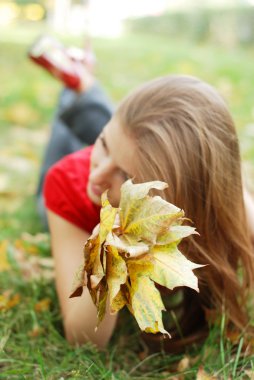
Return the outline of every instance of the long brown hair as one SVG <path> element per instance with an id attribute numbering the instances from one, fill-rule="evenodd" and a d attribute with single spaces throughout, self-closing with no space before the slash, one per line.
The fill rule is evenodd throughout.
<path id="1" fill-rule="evenodd" d="M 134 180 L 141 182 L 157 179 L 167 182 L 169 186 L 164 193 L 164 198 L 183 209 L 187 218 L 192 220 L 200 236 L 194 235 L 183 242 L 184 252 L 192 261 L 209 265 L 198 271 L 201 299 L 210 306 L 219 310 L 224 306 L 227 311 L 228 318 L 236 327 L 243 328 L 248 322 L 246 307 L 246 291 L 253 288 L 254 272 L 254 259 L 249 231 L 246 219 L 243 197 L 239 145 L 233 121 L 224 101 L 214 88 L 196 78 L 187 76 L 166 76 L 144 84 L 124 99 L 118 108 L 115 117 L 127 134 L 134 138 L 136 146 L 135 168 L 137 174 Z"/>

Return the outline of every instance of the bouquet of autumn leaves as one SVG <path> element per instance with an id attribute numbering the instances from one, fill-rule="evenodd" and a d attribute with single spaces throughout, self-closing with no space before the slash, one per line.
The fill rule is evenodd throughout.
<path id="1" fill-rule="evenodd" d="M 84 264 L 78 274 L 71 297 L 81 296 L 84 285 L 88 287 L 92 299 L 97 308 L 98 323 L 104 318 L 108 301 L 111 313 L 117 312 L 126 305 L 135 318 L 141 330 L 151 333 L 159 332 L 168 334 L 163 326 L 162 317 L 162 310 L 165 310 L 159 290 L 155 287 L 155 283 L 171 289 L 180 286 L 188 286 L 198 291 L 197 279 L 192 270 L 201 266 L 186 259 L 178 249 L 177 246 L 183 238 L 195 233 L 195 228 L 188 226 L 183 226 L 184 212 L 180 209 L 164 200 L 159 196 L 148 196 L 150 189 L 164 190 L 167 186 L 165 182 L 156 181 L 139 184 L 133 184 L 130 179 L 121 186 L 121 196 L 119 208 L 112 207 L 107 197 L 107 192 L 102 194 L 102 206 L 100 214 L 100 223 L 95 228 L 91 236 L 87 241 L 84 248 Z"/>

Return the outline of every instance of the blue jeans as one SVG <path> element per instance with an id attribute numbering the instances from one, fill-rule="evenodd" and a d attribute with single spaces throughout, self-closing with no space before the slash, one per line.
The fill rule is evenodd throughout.
<path id="1" fill-rule="evenodd" d="M 92 88 L 81 94 L 79 94 L 67 88 L 64 89 L 60 95 L 55 116 L 53 121 L 51 134 L 44 156 L 40 172 L 39 181 L 37 191 L 37 209 L 42 222 L 45 228 L 48 229 L 47 217 L 42 194 L 44 180 L 47 172 L 52 165 L 63 157 L 80 149 L 87 145 L 93 144 L 103 128 L 111 118 L 113 112 L 113 108 L 112 104 L 98 83 L 95 83 Z"/>

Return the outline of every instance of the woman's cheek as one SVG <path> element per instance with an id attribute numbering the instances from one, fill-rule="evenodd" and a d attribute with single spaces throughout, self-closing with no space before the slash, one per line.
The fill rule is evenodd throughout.
<path id="1" fill-rule="evenodd" d="M 103 151 L 101 147 L 100 141 L 98 140 L 97 139 L 92 150 L 91 155 L 91 163 L 93 163 L 93 165 L 96 165 L 103 156 Z"/>

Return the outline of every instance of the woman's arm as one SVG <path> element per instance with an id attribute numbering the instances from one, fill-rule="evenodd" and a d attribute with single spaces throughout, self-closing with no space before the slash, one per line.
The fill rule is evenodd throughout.
<path id="1" fill-rule="evenodd" d="M 116 323 L 117 316 L 107 313 L 104 319 L 99 326 L 96 332 L 95 331 L 97 320 L 97 311 L 92 301 L 88 291 L 85 287 L 81 297 L 73 298 L 69 298 L 72 288 L 73 281 L 77 270 L 83 262 L 83 249 L 85 242 L 90 235 L 52 212 L 48 210 L 48 214 L 49 226 L 51 234 L 51 238 L 52 250 L 55 263 L 56 281 L 56 286 L 61 308 L 66 338 L 71 343 L 81 344 L 90 341 L 103 348 L 109 340 L 111 336 Z"/>

